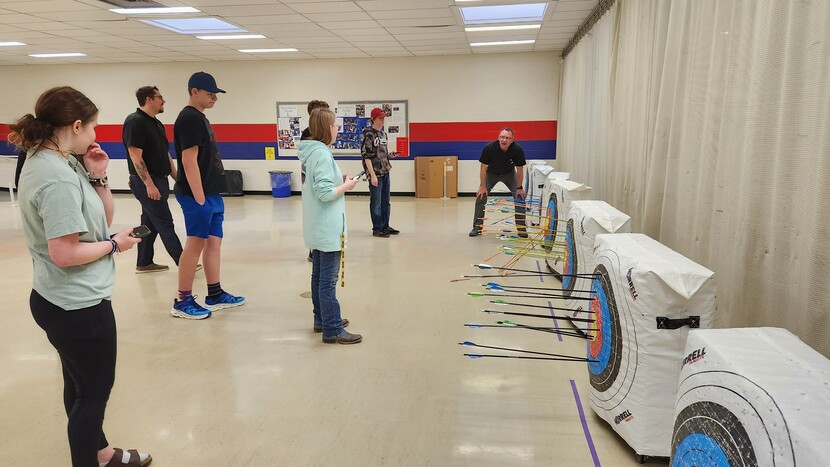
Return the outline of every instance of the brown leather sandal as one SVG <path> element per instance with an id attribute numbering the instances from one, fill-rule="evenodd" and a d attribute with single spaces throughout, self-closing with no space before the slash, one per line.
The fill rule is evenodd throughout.
<path id="1" fill-rule="evenodd" d="M 124 463 L 124 451 L 119 448 L 114 448 L 115 452 L 109 462 L 104 467 L 144 467 L 148 465 L 152 462 L 152 457 L 148 454 L 146 454 L 147 458 L 142 461 L 140 455 L 137 450 L 127 450 L 128 457 L 128 461 Z"/>

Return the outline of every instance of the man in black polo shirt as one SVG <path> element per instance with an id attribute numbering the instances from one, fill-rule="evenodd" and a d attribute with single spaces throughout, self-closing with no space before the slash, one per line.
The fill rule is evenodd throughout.
<path id="1" fill-rule="evenodd" d="M 169 144 L 163 125 L 155 116 L 163 112 L 165 101 L 156 86 L 144 86 L 135 91 L 139 108 L 127 117 L 123 125 L 122 140 L 128 154 L 129 184 L 131 191 L 142 206 L 141 223 L 149 228 L 151 233 L 138 246 L 136 273 L 143 273 L 169 270 L 168 266 L 154 263 L 154 243 L 156 236 L 160 236 L 167 252 L 177 265 L 182 252 L 182 245 L 175 231 L 171 212 L 168 205 L 169 187 L 167 177 L 172 176 L 175 180 L 177 173 L 176 168 L 169 151 Z"/>
<path id="2" fill-rule="evenodd" d="M 514 134 L 512 129 L 508 127 L 501 130 L 498 140 L 487 144 L 483 149 L 480 158 L 480 185 L 476 194 L 475 214 L 472 229 L 469 234 L 470 238 L 481 234 L 481 226 L 488 195 L 492 189 L 497 183 L 502 182 L 509 190 L 517 202 L 515 217 L 520 237 L 527 237 L 525 222 L 524 208 L 518 203 L 526 197 L 522 187 L 523 181 L 523 168 L 526 164 L 524 151 L 519 144 L 514 141 Z"/>

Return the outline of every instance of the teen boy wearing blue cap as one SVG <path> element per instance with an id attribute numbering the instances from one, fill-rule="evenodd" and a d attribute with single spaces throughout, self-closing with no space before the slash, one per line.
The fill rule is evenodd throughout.
<path id="1" fill-rule="evenodd" d="M 186 243 L 179 262 L 178 289 L 178 298 L 174 299 L 171 314 L 176 317 L 191 319 L 204 319 L 210 317 L 212 311 L 244 304 L 244 297 L 235 296 L 222 290 L 220 282 L 220 256 L 223 233 L 224 205 L 220 192 L 227 191 L 223 164 L 217 148 L 213 130 L 203 111 L 214 106 L 217 100 L 217 94 L 226 92 L 218 87 L 214 77 L 204 72 L 197 72 L 191 76 L 188 83 L 189 103 L 180 113 L 174 125 L 174 144 L 178 162 L 178 175 L 174 190 L 176 198 L 183 210 L 187 235 Z M 192 286 L 200 254 L 203 260 L 208 289 L 205 306 L 199 304 L 192 293 Z"/>

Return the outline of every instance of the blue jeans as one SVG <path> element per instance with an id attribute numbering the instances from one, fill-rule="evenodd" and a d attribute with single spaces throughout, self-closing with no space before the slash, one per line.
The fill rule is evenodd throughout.
<path id="1" fill-rule="evenodd" d="M 323 327 L 323 338 L 335 338 L 344 332 L 339 303 L 336 297 L 336 286 L 340 269 L 341 251 L 331 252 L 324 252 L 314 249 L 312 253 L 312 270 L 311 285 L 314 319 L 314 325 Z"/>
<path id="2" fill-rule="evenodd" d="M 372 228 L 373 232 L 385 231 L 389 229 L 390 210 L 390 175 L 388 174 L 377 177 L 378 183 L 377 187 L 373 186 L 369 183 L 370 199 L 370 213 L 373 225 Z"/>

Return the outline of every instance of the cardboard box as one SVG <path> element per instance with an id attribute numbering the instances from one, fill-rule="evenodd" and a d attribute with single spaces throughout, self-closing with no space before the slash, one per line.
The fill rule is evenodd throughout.
<path id="1" fill-rule="evenodd" d="M 440 198 L 445 195 L 451 198 L 457 197 L 458 193 L 458 160 L 457 156 L 420 156 L 415 158 L 416 198 Z M 446 194 L 444 192 L 444 177 L 446 174 Z"/>

